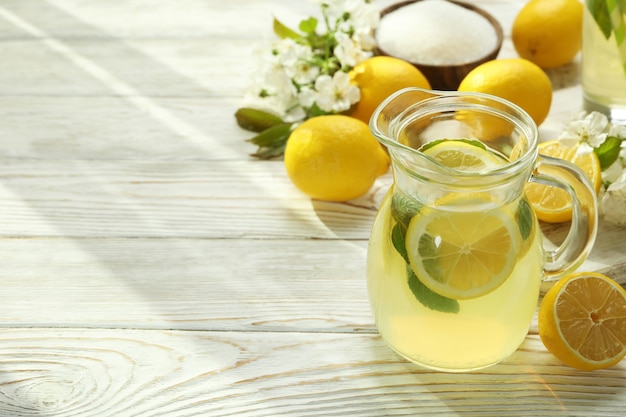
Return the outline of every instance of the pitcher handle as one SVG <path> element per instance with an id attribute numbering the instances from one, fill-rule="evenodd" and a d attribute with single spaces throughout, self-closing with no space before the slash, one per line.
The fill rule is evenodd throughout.
<path id="1" fill-rule="evenodd" d="M 539 155 L 530 181 L 546 185 L 559 187 L 570 194 L 572 202 L 572 219 L 570 229 L 564 241 L 554 250 L 545 250 L 546 256 L 546 262 L 544 266 L 544 280 L 553 281 L 577 269 L 586 259 L 595 241 L 598 224 L 597 202 L 596 194 L 588 177 L 575 165 L 567 161 L 543 155 Z"/>

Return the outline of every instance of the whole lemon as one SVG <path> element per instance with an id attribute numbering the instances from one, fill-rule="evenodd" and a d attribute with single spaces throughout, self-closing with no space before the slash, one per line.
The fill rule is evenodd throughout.
<path id="1" fill-rule="evenodd" d="M 552 101 L 552 84 L 545 72 L 537 65 L 525 59 L 518 58 L 492 60 L 482 64 L 470 71 L 460 83 L 458 91 L 471 92 L 478 92 L 498 96 L 516 104 L 528 113 L 537 125 L 541 124 L 548 115 Z"/>
<path id="2" fill-rule="evenodd" d="M 370 189 L 376 178 L 387 171 L 390 163 L 387 153 L 374 137 L 365 123 L 357 119 L 341 115 L 325 115 L 309 119 L 294 129 L 288 140 L 284 155 L 284 163 L 288 176 L 298 189 L 313 198 L 329 201 L 346 201 L 360 196 Z"/>
<path id="3" fill-rule="evenodd" d="M 583 6 L 579 0 L 530 0 L 520 11 L 516 17 L 512 27 L 512 40 L 516 50 L 521 57 L 527 59 L 543 68 L 552 68 L 560 66 L 569 62 L 574 58 L 581 48 L 582 42 L 582 30 Z"/>
<path id="4" fill-rule="evenodd" d="M 382 101 L 395 92 L 406 87 L 418 87 L 430 89 L 431 85 L 424 75 L 413 65 L 402 59 L 386 56 L 376 56 L 365 60 L 355 66 L 350 72 L 351 82 L 359 87 L 361 96 L 359 101 L 351 111 L 350 116 L 357 118 L 368 124 L 371 116 L 376 108 Z"/>

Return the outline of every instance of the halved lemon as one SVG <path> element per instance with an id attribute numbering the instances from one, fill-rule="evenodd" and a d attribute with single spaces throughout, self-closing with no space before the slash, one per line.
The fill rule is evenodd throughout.
<path id="1" fill-rule="evenodd" d="M 525 185 L 525 193 L 527 198 L 538 218 L 543 221 L 551 223 L 556 223 L 565 222 L 571 220 L 572 214 L 572 203 L 570 195 L 562 189 L 532 182 Z M 596 192 L 598 194 L 602 183 L 600 162 L 597 156 L 594 152 L 589 152 L 585 153 L 579 152 L 579 146 L 566 146 L 555 140 L 542 143 L 537 147 L 540 154 L 559 158 L 571 162 L 581 169 L 589 177 Z"/>
<path id="2" fill-rule="evenodd" d="M 546 294 L 540 306 L 538 316 L 538 328 L 540 337 L 546 348 L 568 366 L 583 370 L 592 370 L 605 368 L 620 362 L 626 355 L 626 291 L 615 281 L 603 274 L 591 272 L 582 272 L 566 276 L 557 282 Z"/>
<path id="3" fill-rule="evenodd" d="M 478 141 L 462 139 L 445 139 L 426 144 L 422 149 L 423 153 L 435 159 L 444 165 L 448 167 L 464 171 L 480 171 L 504 165 L 506 161 L 487 150 L 484 144 Z"/>
<path id="4" fill-rule="evenodd" d="M 521 239 L 514 216 L 504 207 L 482 210 L 478 209 L 494 204 L 487 195 L 472 194 L 468 196 L 454 196 L 454 205 L 472 204 L 477 210 L 467 211 L 441 210 L 434 208 L 425 208 L 410 221 L 406 236 L 406 247 L 411 266 L 421 282 L 434 292 L 446 297 L 456 299 L 470 299 L 480 297 L 497 289 L 511 273 L 516 262 Z"/>

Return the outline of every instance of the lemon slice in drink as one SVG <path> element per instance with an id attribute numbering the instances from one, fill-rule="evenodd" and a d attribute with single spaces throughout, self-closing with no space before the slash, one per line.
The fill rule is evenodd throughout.
<path id="1" fill-rule="evenodd" d="M 433 207 L 426 208 L 412 219 L 407 230 L 406 247 L 411 266 L 421 282 L 434 292 L 453 299 L 471 299 L 487 294 L 498 288 L 507 278 L 513 270 L 521 240 L 513 214 L 505 207 L 497 206 L 487 193 L 451 193 L 436 201 Z M 475 172 L 504 165 L 505 161 L 489 151 L 479 142 L 464 140 L 444 140 L 425 145 L 423 152 L 449 167 L 470 172 Z"/>
<path id="2" fill-rule="evenodd" d="M 446 139 L 425 144 L 421 150 L 424 154 L 428 155 L 447 167 L 470 172 L 475 172 L 493 168 L 504 165 L 505 161 L 487 150 L 483 144 L 477 141 L 450 139 Z"/>
<path id="3" fill-rule="evenodd" d="M 446 297 L 456 299 L 473 299 L 487 294 L 498 288 L 510 275 L 515 265 L 521 238 L 514 217 L 507 208 L 501 207 L 481 210 L 481 207 L 488 207 L 491 202 L 489 197 L 482 193 L 474 195 L 453 197 L 455 205 L 474 205 L 470 211 L 440 210 L 436 208 L 426 208 L 414 217 L 409 224 L 406 237 L 406 247 L 411 266 L 421 282 L 434 292 Z"/>

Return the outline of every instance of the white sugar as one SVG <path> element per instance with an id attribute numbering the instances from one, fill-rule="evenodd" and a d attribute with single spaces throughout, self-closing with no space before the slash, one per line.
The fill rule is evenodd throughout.
<path id="1" fill-rule="evenodd" d="M 485 17 L 471 10 L 445 0 L 423 0 L 397 9 L 390 13 L 383 16 L 376 33 L 378 45 L 387 54 L 415 63 L 431 65 L 453 65 L 464 64 L 483 57 L 493 50 L 497 44 L 497 35 L 495 29 Z"/>

